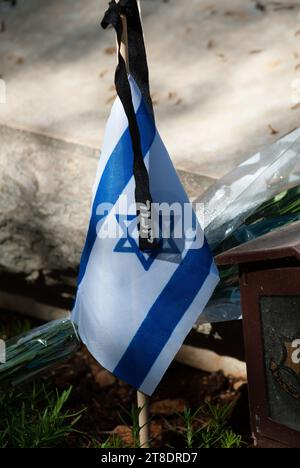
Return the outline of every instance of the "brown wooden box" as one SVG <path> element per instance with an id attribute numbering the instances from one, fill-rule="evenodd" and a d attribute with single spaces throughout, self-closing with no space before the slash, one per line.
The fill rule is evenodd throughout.
<path id="1" fill-rule="evenodd" d="M 239 266 L 239 272 L 243 320 L 244 337 L 247 366 L 252 431 L 257 447 L 300 447 L 300 222 L 298 222 L 237 247 L 216 257 L 218 265 L 235 264 Z"/>

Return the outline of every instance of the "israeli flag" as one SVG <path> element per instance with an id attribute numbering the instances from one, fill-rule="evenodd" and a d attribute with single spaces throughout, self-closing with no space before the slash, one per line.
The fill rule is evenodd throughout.
<path id="1" fill-rule="evenodd" d="M 143 156 L 149 176 L 153 204 L 182 207 L 182 214 L 178 210 L 171 214 L 169 238 L 162 238 L 158 248 L 145 253 L 139 249 L 133 168 L 134 157 L 128 123 L 120 98 L 116 98 L 106 128 L 104 141 L 94 188 L 89 227 L 81 261 L 77 294 L 72 316 L 78 327 L 79 335 L 91 353 L 101 365 L 120 378 L 146 394 L 151 395 L 211 296 L 219 280 L 219 276 L 210 251 L 199 224 L 193 212 L 189 226 L 184 226 L 181 236 L 175 237 L 176 226 L 184 224 L 184 208 L 191 206 L 142 96 L 133 78 L 129 77 L 133 104 L 139 129 Z M 159 225 L 159 238 L 161 234 L 163 221 Z"/>

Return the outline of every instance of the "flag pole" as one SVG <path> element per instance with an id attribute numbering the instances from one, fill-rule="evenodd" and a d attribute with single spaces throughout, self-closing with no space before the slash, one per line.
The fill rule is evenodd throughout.
<path id="1" fill-rule="evenodd" d="M 143 393 L 138 391 L 137 394 L 137 402 L 140 409 L 139 416 L 139 423 L 140 431 L 139 435 L 140 441 L 140 448 L 150 448 L 150 429 L 149 406 L 149 397 Z M 137 0 L 138 7 L 140 16 L 141 18 L 141 4 L 140 0 Z M 142 17 L 141 20 L 142 22 Z"/>
<path id="2" fill-rule="evenodd" d="M 150 448 L 150 431 L 149 408 L 149 397 L 143 393 L 137 390 L 137 402 L 139 410 L 139 426 L 140 430 L 139 434 L 140 444 L 140 448 Z"/>
<path id="3" fill-rule="evenodd" d="M 140 447 L 143 448 L 150 448 L 150 429 L 149 406 L 149 397 L 143 393 L 137 390 L 137 402 L 139 410 L 139 421 L 140 433 L 139 431 Z M 140 0 L 137 0 L 138 7 L 140 16 L 141 18 L 141 4 Z M 142 17 L 141 20 L 142 22 Z"/>
<path id="4" fill-rule="evenodd" d="M 139 432 L 140 448 L 149 448 L 150 444 L 150 432 L 149 409 L 149 397 L 143 393 L 137 390 L 137 405 L 139 409 L 139 426 L 140 430 Z M 121 54 L 124 60 L 125 60 L 127 72 L 129 73 L 129 61 L 128 44 L 127 21 L 125 16 L 121 15 L 123 30 L 121 45 Z M 140 0 L 137 0 L 139 11 L 141 16 L 141 9 Z"/>

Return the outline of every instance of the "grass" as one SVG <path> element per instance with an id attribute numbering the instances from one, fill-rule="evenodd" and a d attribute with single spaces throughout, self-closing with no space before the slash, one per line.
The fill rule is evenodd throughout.
<path id="1" fill-rule="evenodd" d="M 127 448 L 124 444 L 121 438 L 118 436 L 113 435 L 113 436 L 108 437 L 104 442 L 100 443 L 96 440 L 93 440 L 91 445 L 93 449 L 94 448 L 106 449 L 123 448 Z"/>
<path id="2" fill-rule="evenodd" d="M 73 387 L 61 391 L 51 387 L 51 382 L 46 385 L 41 382 L 29 384 L 25 387 L 8 391 L 4 394 L 0 394 L 0 448 L 29 448 L 62 447 L 68 445 L 82 447 L 89 447 L 101 449 L 110 448 L 128 448 L 128 444 L 119 435 L 106 431 L 99 441 L 90 434 L 78 431 L 80 417 L 86 415 L 88 421 L 88 409 L 72 412 L 68 408 Z M 244 446 L 241 436 L 233 432 L 228 422 L 232 407 L 228 405 L 218 405 L 206 404 L 195 410 L 186 407 L 183 412 L 172 418 L 173 426 L 170 421 L 159 418 L 163 423 L 163 439 L 170 440 L 168 433 L 176 433 L 176 439 L 180 447 L 193 448 L 239 448 Z M 119 416 L 120 424 L 129 427 L 131 432 L 130 448 L 140 448 L 139 435 L 141 429 L 138 422 L 141 409 L 133 404 L 130 409 L 121 408 L 122 412 Z M 0 327 L 0 335 L 7 336 L 25 331 L 30 328 L 30 323 L 22 318 L 11 325 L 10 321 Z M 71 443 L 67 441 L 67 436 L 72 436 Z"/>
<path id="3" fill-rule="evenodd" d="M 138 448 L 140 448 L 140 443 L 139 438 L 141 429 L 142 429 L 139 425 L 139 415 L 143 408 L 137 407 L 136 405 L 132 405 L 130 410 L 128 411 L 126 408 L 122 407 L 122 409 L 125 415 L 129 421 L 129 426 L 131 430 L 131 434 L 133 442 L 133 447 Z M 123 414 L 119 414 L 120 419 L 125 426 L 126 424 L 125 418 L 121 415 Z M 151 420 L 147 421 L 150 425 Z"/>
<path id="4" fill-rule="evenodd" d="M 0 396 L 0 448 L 34 448 L 57 447 L 65 446 L 67 436 L 76 433 L 76 439 L 80 447 L 80 438 L 82 435 L 82 446 L 85 434 L 77 430 L 76 426 L 84 410 L 73 413 L 66 408 L 72 391 L 72 386 L 61 392 L 50 390 L 43 384 L 31 384 L 26 391 L 12 390 Z M 189 449 L 196 448 L 240 448 L 244 446 L 241 436 L 233 432 L 228 422 L 232 407 L 228 404 L 223 406 L 206 404 L 194 411 L 190 408 L 185 408 L 183 413 L 177 415 L 178 422 L 175 426 L 165 419 L 166 431 L 175 432 L 181 440 L 180 444 Z M 138 421 L 141 409 L 133 405 L 130 410 L 123 408 L 123 415 L 120 415 L 120 423 L 130 428 L 132 441 L 130 448 L 140 448 L 139 439 L 140 429 Z M 117 435 L 112 433 L 101 441 L 94 439 L 89 441 L 88 446 L 94 448 L 102 449 L 107 448 L 128 448 L 127 444 Z"/>
<path id="5" fill-rule="evenodd" d="M 179 435 L 182 440 L 184 446 L 189 449 L 202 448 L 241 448 L 246 446 L 241 437 L 232 430 L 228 423 L 228 419 L 232 410 L 232 405 L 212 405 L 208 403 L 194 411 L 189 408 L 185 408 L 182 414 L 177 415 L 182 420 L 180 426 L 174 426 L 165 420 L 166 425 L 169 430 Z M 140 448 L 139 439 L 140 428 L 138 422 L 139 413 L 141 409 L 133 405 L 130 411 L 125 411 L 127 416 L 131 421 L 130 425 L 133 443 L 131 448 Z M 129 448 L 117 435 L 110 435 L 104 442 L 100 443 L 94 440 L 92 444 L 93 448 Z M 122 422 L 126 424 L 122 416 L 120 416 Z M 200 415 L 206 419 L 204 423 Z M 169 445 L 170 448 L 175 448 Z"/>
<path id="6" fill-rule="evenodd" d="M 196 445 L 194 446 L 201 448 L 240 448 L 244 445 L 241 437 L 233 432 L 228 423 L 228 419 L 232 410 L 232 405 L 223 405 L 225 406 L 207 404 L 207 405 L 204 411 L 209 421 L 201 427 L 195 441 Z"/>
<path id="7" fill-rule="evenodd" d="M 181 416 L 183 424 L 178 428 L 167 423 L 170 430 L 175 432 L 183 437 L 185 443 L 185 447 L 189 449 L 196 448 L 240 448 L 245 446 L 240 435 L 233 432 L 228 423 L 228 419 L 232 409 L 232 405 L 213 405 L 207 402 L 206 405 L 199 408 L 194 412 L 189 408 L 185 408 L 183 414 Z M 199 418 L 200 415 L 206 419 L 206 422 Z"/>
<path id="8" fill-rule="evenodd" d="M 72 391 L 72 387 L 65 390 L 60 393 L 56 390 L 49 390 L 43 385 L 37 385 L 33 384 L 28 391 L 22 391 L 12 390 L 5 394 L 0 396 L 0 448 L 10 447 L 17 448 L 40 448 L 60 446 L 64 444 L 65 438 L 70 434 L 76 431 L 75 426 L 82 414 L 83 410 L 75 413 L 71 413 L 65 407 Z"/>

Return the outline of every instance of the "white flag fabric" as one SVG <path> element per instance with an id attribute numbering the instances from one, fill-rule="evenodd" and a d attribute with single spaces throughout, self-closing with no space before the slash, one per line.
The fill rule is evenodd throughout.
<path id="1" fill-rule="evenodd" d="M 79 335 L 91 353 L 102 366 L 146 394 L 151 395 L 182 344 L 186 336 L 201 313 L 219 281 L 219 277 L 210 251 L 194 213 L 192 219 L 197 236 L 191 237 L 186 235 L 189 230 L 185 229 L 180 239 L 171 236 L 163 240 L 158 249 L 143 253 L 139 248 L 135 202 L 135 182 L 133 174 L 133 162 L 134 158 L 127 118 L 121 102 L 118 97 L 113 106 L 106 128 L 103 146 L 94 187 L 90 221 L 86 241 L 81 260 L 77 294 L 72 315 L 74 321 L 78 326 Z M 132 99 L 140 134 L 142 151 L 149 178 L 153 203 L 178 204 L 182 207 L 191 206 L 142 96 L 133 78 L 129 77 Z M 173 226 L 183 221 L 176 214 Z M 121 202 L 126 198 L 126 208 Z"/>

